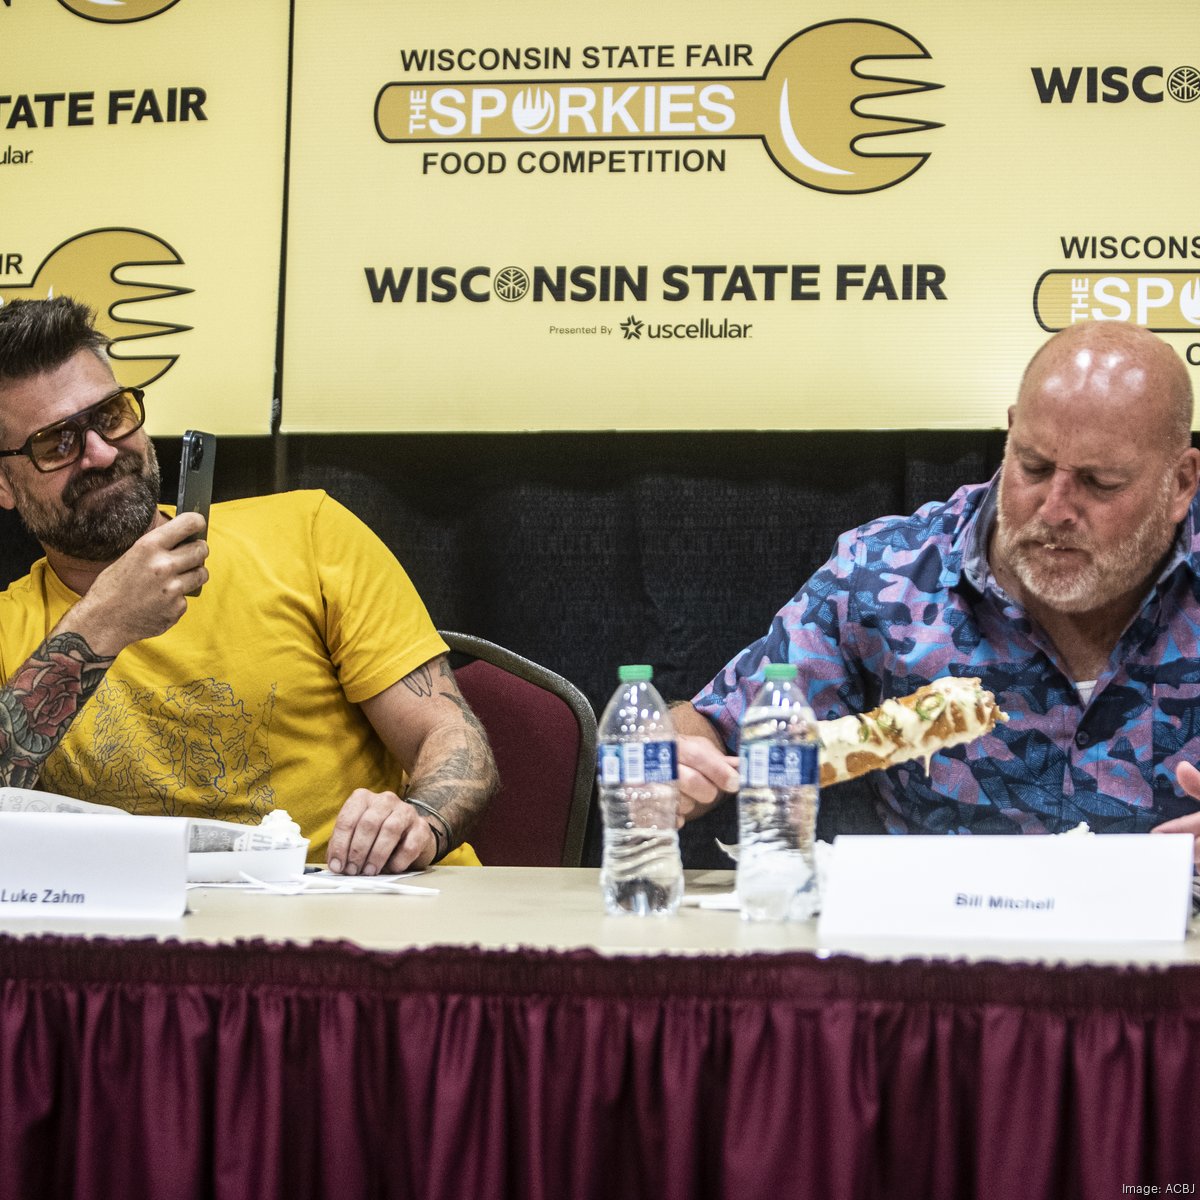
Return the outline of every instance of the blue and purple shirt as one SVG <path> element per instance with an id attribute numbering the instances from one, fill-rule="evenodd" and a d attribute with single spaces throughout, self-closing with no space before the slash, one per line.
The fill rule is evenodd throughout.
<path id="1" fill-rule="evenodd" d="M 901 697 L 942 675 L 978 676 L 1010 718 L 984 738 L 934 754 L 928 772 L 914 761 L 867 775 L 880 819 L 891 832 L 964 833 L 1064 832 L 1085 820 L 1095 832 L 1141 832 L 1200 807 L 1178 789 L 1173 770 L 1180 760 L 1200 762 L 1200 583 L 1196 561 L 1199 496 L 1181 524 L 1174 548 L 1085 703 L 1049 638 L 992 578 L 986 553 L 996 505 L 997 483 L 960 488 L 947 502 L 927 504 L 910 517 L 884 517 L 842 535 L 833 556 L 775 617 L 766 635 L 733 659 L 692 702 L 715 722 L 728 747 L 736 747 L 738 722 L 767 662 L 794 662 L 818 719 L 869 710 L 888 697 Z M 826 792 L 826 805 L 837 804 L 835 789 Z"/>

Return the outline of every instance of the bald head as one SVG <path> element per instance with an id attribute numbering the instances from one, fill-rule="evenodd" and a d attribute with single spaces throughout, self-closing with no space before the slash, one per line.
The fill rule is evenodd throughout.
<path id="1" fill-rule="evenodd" d="M 1184 363 L 1166 343 L 1140 327 L 1114 322 L 1086 322 L 1072 327 L 1051 338 L 1030 361 L 1012 410 L 998 497 L 998 519 L 989 557 L 1001 585 L 1028 607 L 1039 606 L 1039 620 L 1083 614 L 1119 630 L 1134 612 L 1189 509 L 1200 478 L 1200 452 L 1191 447 L 1192 391 Z"/>
<path id="2" fill-rule="evenodd" d="M 1068 327 L 1045 342 L 1028 364 L 1021 385 L 1014 417 L 1033 397 L 1048 396 L 1065 400 L 1076 396 L 1095 408 L 1097 417 L 1104 415 L 1119 422 L 1127 418 L 1132 428 L 1151 435 L 1163 454 L 1175 455 L 1190 447 L 1193 412 L 1193 390 L 1187 370 L 1179 355 L 1163 340 L 1143 328 L 1123 322 L 1087 321 Z"/>

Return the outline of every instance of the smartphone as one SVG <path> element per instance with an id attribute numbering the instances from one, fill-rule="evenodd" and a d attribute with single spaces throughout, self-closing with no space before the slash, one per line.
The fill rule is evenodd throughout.
<path id="1" fill-rule="evenodd" d="M 203 516 L 207 525 L 211 501 L 216 440 L 213 434 L 189 429 L 183 436 L 178 492 L 177 513 L 198 512 Z M 202 589 L 198 588 L 188 595 L 198 596 Z"/>

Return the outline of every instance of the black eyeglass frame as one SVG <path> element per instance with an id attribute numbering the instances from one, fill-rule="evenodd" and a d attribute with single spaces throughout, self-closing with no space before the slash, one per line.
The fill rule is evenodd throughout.
<path id="1" fill-rule="evenodd" d="M 63 469 L 79 461 L 83 456 L 87 433 L 92 430 L 109 445 L 115 445 L 129 437 L 144 425 L 145 419 L 144 390 L 136 387 L 122 387 L 79 412 L 34 431 L 19 448 L 0 450 L 0 458 L 23 455 L 29 458 L 35 468 L 42 473 L 51 473 Z M 41 466 L 32 449 L 34 440 L 52 432 L 71 425 L 78 431 L 77 452 L 72 458 L 51 467 Z M 125 396 L 131 403 L 138 415 L 137 424 L 114 439 L 108 436 L 95 426 L 95 414 L 119 396 Z"/>

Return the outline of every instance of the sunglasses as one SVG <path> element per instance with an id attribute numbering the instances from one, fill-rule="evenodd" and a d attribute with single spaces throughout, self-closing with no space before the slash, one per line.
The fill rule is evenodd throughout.
<path id="1" fill-rule="evenodd" d="M 83 455 L 87 432 L 93 431 L 108 444 L 115 444 L 129 436 L 143 425 L 145 417 L 142 388 L 122 388 L 113 394 L 69 417 L 40 429 L 31 434 L 19 448 L 0 451 L 0 458 L 21 455 L 29 457 L 36 469 L 43 472 L 53 472 L 77 462 Z"/>

